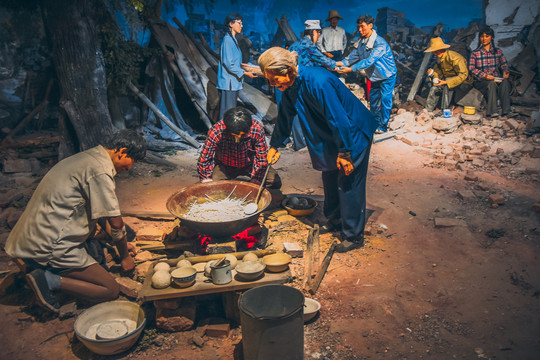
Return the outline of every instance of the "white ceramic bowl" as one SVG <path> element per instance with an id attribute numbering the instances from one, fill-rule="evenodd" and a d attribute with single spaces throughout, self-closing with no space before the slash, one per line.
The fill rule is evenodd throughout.
<path id="1" fill-rule="evenodd" d="M 258 261 L 243 261 L 238 263 L 235 270 L 240 278 L 244 280 L 251 281 L 257 279 L 264 272 L 266 265 Z"/>
<path id="2" fill-rule="evenodd" d="M 315 317 L 320 309 L 321 306 L 319 302 L 313 299 L 309 298 L 305 298 L 304 307 L 304 323 L 309 321 Z"/>
<path id="3" fill-rule="evenodd" d="M 132 301 L 117 301 L 105 302 L 94 306 L 86 310 L 78 316 L 74 324 L 74 329 L 77 337 L 88 349 L 97 354 L 104 355 L 111 355 L 120 353 L 125 351 L 133 346 L 140 336 L 146 323 L 145 313 L 140 306 Z M 112 322 L 110 321 L 122 322 L 127 326 L 127 333 L 117 338 L 105 339 L 96 339 L 96 334 L 97 330 L 102 324 Z"/>
<path id="4" fill-rule="evenodd" d="M 192 266 L 185 266 L 176 269 L 173 271 L 171 273 L 172 278 L 176 285 L 182 288 L 188 287 L 194 284 L 196 280 L 197 269 Z"/>

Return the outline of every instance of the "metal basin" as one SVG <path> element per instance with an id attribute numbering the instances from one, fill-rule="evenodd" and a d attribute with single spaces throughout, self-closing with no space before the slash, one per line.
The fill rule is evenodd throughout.
<path id="1" fill-rule="evenodd" d="M 111 355 L 120 353 L 125 351 L 132 347 L 138 339 L 141 334 L 146 323 L 145 313 L 140 306 L 133 302 L 116 300 L 118 301 L 105 302 L 94 306 L 84 311 L 76 320 L 74 324 L 74 329 L 77 336 L 84 345 L 94 353 L 102 355 Z M 126 333 L 116 338 L 101 339 L 98 335 L 99 326 L 112 321 L 125 323 L 126 329 Z"/>
<path id="2" fill-rule="evenodd" d="M 229 237 L 237 234 L 249 227 L 255 223 L 260 213 L 266 209 L 271 203 L 271 195 L 268 190 L 263 189 L 258 205 L 258 210 L 254 213 L 237 220 L 220 222 L 204 222 L 185 219 L 183 216 L 195 201 L 204 201 L 207 195 L 215 199 L 224 199 L 234 190 L 233 197 L 238 198 L 243 198 L 247 195 L 246 202 L 254 202 L 259 186 L 255 184 L 242 181 L 226 180 L 224 181 L 216 181 L 205 183 L 198 183 L 188 187 L 172 195 L 167 201 L 166 205 L 169 212 L 180 219 L 182 223 L 198 233 L 213 237 Z"/>

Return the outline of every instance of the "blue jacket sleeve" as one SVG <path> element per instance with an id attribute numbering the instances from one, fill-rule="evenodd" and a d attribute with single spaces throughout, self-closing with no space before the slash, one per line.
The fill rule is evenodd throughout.
<path id="1" fill-rule="evenodd" d="M 352 66 L 353 71 L 357 71 L 358 70 L 368 68 L 371 66 L 381 58 L 386 52 L 386 48 L 385 44 L 379 43 L 374 48 L 371 52 L 368 58 L 360 61 L 359 62 Z"/>
<path id="2" fill-rule="evenodd" d="M 356 62 L 360 59 L 360 55 L 358 49 L 356 48 L 354 48 L 349 55 L 342 60 L 344 66 L 350 66 L 350 64 L 352 64 Z"/>
<path id="3" fill-rule="evenodd" d="M 233 39 L 229 36 L 225 36 L 222 43 L 221 52 L 221 62 L 225 70 L 230 74 L 236 77 L 238 81 L 241 81 L 242 76 L 244 75 L 244 71 L 240 66 L 241 64 L 234 60 L 242 57 L 235 56 L 235 53 L 240 52 L 240 50 L 235 43 Z"/>

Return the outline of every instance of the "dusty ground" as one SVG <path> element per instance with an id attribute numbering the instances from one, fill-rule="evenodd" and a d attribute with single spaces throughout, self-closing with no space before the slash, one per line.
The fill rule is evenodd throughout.
<path id="1" fill-rule="evenodd" d="M 305 359 L 538 359 L 540 355 L 540 213 L 533 211 L 533 204 L 540 202 L 538 172 L 527 175 L 510 171 L 508 167 L 487 171 L 477 168 L 477 181 L 466 181 L 464 170 L 423 166 L 431 161 L 431 155 L 423 149 L 392 139 L 373 145 L 368 182 L 368 209 L 373 210 L 368 227 L 371 233 L 364 248 L 345 254 L 335 254 L 320 288 L 315 297 L 322 305 L 320 315 L 305 327 Z M 62 320 L 44 317 L 31 303 L 31 293 L 21 285 L 10 289 L 11 295 L 1 299 L 0 310 L 2 344 L 0 357 L 7 359 L 79 358 L 84 359 L 96 358 L 73 337 L 73 318 Z M 121 174 L 118 180 L 118 194 L 123 208 L 164 211 L 167 197 L 181 187 L 196 182 L 195 152 L 185 151 L 166 158 L 179 166 L 170 172 L 145 163 L 136 164 L 130 174 Z M 241 328 L 235 327 L 228 338 L 206 338 L 201 349 L 192 343 L 192 332 L 167 333 L 156 332 L 150 325 L 141 342 L 128 352 L 114 357 L 140 359 L 155 357 L 163 359 L 234 359 L 240 352 Z M 283 192 L 310 194 L 321 200 L 322 190 L 320 174 L 312 169 L 307 152 L 285 150 L 276 166 L 284 181 Z M 305 242 L 309 226 L 299 222 L 272 234 L 271 241 L 277 244 L 285 238 Z M 435 229 L 434 218 L 462 219 L 465 225 Z M 299 258 L 292 267 L 297 277 L 292 285 L 298 287 L 302 280 L 303 261 Z M 505 195 L 506 202 L 497 208 L 491 208 L 488 196 L 495 193 Z M 334 239 L 330 233 L 320 237 L 322 258 Z M 475 199 L 461 200 L 456 193 L 467 189 L 475 192 Z M 306 219 L 316 223 L 323 219 L 320 207 Z M 540 169 L 539 159 L 526 159 L 528 169 Z M 2 270 L 15 268 L 2 251 Z M 127 222 L 136 228 L 146 226 L 144 222 L 131 218 Z"/>

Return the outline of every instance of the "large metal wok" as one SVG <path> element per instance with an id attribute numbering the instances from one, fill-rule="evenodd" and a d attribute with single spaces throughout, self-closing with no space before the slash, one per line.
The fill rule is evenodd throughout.
<path id="1" fill-rule="evenodd" d="M 250 193 L 246 198 L 246 202 L 254 202 L 259 188 L 259 186 L 252 183 L 241 181 L 225 180 L 227 181 L 216 181 L 205 183 L 199 183 L 188 187 L 172 195 L 168 200 L 166 205 L 169 212 L 180 219 L 182 224 L 202 234 L 213 237 L 229 237 L 237 234 L 254 224 L 260 213 L 266 209 L 270 204 L 271 200 L 271 195 L 269 191 L 265 189 L 262 191 L 258 205 L 258 210 L 254 213 L 237 220 L 220 222 L 202 222 L 186 219 L 183 216 L 195 201 L 205 201 L 207 195 L 215 199 L 224 199 L 234 190 L 233 197 L 238 198 L 242 198 Z"/>

